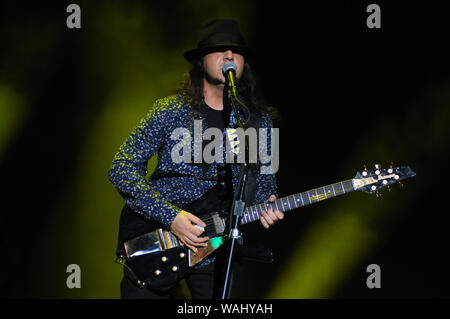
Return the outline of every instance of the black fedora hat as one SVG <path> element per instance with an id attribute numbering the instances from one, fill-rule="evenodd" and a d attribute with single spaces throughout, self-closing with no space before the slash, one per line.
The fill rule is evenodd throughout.
<path id="1" fill-rule="evenodd" d="M 183 56 L 191 63 L 197 58 L 202 57 L 209 53 L 230 49 L 237 53 L 246 56 L 251 55 L 251 48 L 247 46 L 247 42 L 240 31 L 238 24 L 235 20 L 229 19 L 217 19 L 211 21 L 205 25 L 201 33 L 200 41 L 198 43 L 197 48 L 186 52 Z"/>

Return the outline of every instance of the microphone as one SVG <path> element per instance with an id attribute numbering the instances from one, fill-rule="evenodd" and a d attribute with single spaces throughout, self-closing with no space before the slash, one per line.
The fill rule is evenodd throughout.
<path id="1" fill-rule="evenodd" d="M 244 122 L 247 123 L 250 116 L 249 110 L 246 105 L 239 100 L 236 93 L 236 85 L 235 87 L 236 77 L 237 67 L 235 63 L 228 61 L 223 65 L 222 71 L 225 77 L 226 81 L 229 86 L 228 90 L 231 97 L 231 104 L 235 111 L 235 114 L 239 114 L 236 106 L 234 102 L 237 101 L 242 107 L 244 115 L 247 120 Z M 243 128 L 243 124 L 241 121 L 240 116 L 237 116 L 237 120 L 239 125 Z"/>
<path id="2" fill-rule="evenodd" d="M 223 73 L 225 77 L 231 88 L 232 93 L 235 98 L 236 96 L 236 88 L 235 83 L 237 67 L 233 62 L 227 61 L 223 66 Z"/>

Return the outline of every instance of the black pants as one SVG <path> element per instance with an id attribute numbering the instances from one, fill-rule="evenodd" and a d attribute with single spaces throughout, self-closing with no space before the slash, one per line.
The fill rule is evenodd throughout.
<path id="1" fill-rule="evenodd" d="M 217 258 L 217 261 L 199 269 L 192 269 L 185 279 L 187 285 L 190 291 L 192 299 L 221 299 L 222 293 L 225 261 L 221 258 Z M 121 299 L 185 299 L 186 297 L 181 290 L 180 283 L 170 289 L 162 292 L 157 292 L 145 287 L 141 288 L 131 281 L 126 274 L 126 269 L 124 269 L 124 275 L 121 284 Z M 233 261 L 232 273 L 230 282 L 231 288 L 229 298 L 241 298 L 240 293 L 240 288 L 242 273 L 242 261 Z"/>

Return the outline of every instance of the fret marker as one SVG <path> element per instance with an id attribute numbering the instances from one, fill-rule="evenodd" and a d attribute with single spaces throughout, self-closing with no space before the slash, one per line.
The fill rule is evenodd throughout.
<path id="1" fill-rule="evenodd" d="M 326 199 L 326 198 L 325 194 L 320 194 L 312 196 L 311 195 L 311 200 L 315 200 L 320 201 Z"/>

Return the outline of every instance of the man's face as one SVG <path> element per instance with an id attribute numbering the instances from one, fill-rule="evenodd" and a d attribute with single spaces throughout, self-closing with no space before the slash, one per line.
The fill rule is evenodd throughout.
<path id="1" fill-rule="evenodd" d="M 215 84 L 225 84 L 225 78 L 222 71 L 224 64 L 228 61 L 235 63 L 237 67 L 236 77 L 239 79 L 243 73 L 244 65 L 244 57 L 240 54 L 234 53 L 231 49 L 223 52 L 215 52 L 205 55 L 203 59 L 204 65 L 204 69 L 207 74 L 207 79 L 210 83 Z"/>

